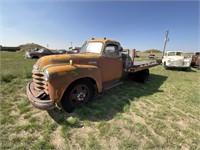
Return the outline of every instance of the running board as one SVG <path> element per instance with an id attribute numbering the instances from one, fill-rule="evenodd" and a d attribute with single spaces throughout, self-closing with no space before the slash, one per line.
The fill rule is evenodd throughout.
<path id="1" fill-rule="evenodd" d="M 113 81 L 107 82 L 103 84 L 103 91 L 105 91 L 117 86 L 123 84 L 123 82 L 119 80 L 117 80 Z"/>

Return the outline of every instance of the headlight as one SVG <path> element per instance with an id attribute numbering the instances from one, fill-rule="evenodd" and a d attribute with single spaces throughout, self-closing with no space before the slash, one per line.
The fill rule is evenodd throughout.
<path id="1" fill-rule="evenodd" d="M 49 78 L 49 74 L 47 70 L 44 72 L 44 78 L 47 82 Z"/>
<path id="2" fill-rule="evenodd" d="M 38 66 L 34 65 L 33 68 L 33 70 L 37 70 L 36 71 L 40 68 Z"/>

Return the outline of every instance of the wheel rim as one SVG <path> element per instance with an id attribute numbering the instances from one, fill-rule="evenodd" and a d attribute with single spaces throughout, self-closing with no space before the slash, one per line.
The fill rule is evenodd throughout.
<path id="1" fill-rule="evenodd" d="M 84 104 L 88 101 L 89 93 L 90 95 L 89 90 L 89 89 L 86 85 L 80 84 L 82 85 L 78 85 L 73 88 L 70 94 L 70 102 L 74 105 L 80 106 Z"/>

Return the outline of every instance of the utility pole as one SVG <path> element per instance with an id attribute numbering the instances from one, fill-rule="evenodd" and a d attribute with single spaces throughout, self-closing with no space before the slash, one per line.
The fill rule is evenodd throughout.
<path id="1" fill-rule="evenodd" d="M 71 47 L 72 47 L 72 43 L 74 42 L 70 42 Z"/>
<path id="2" fill-rule="evenodd" d="M 167 30 L 165 34 L 165 39 L 163 52 L 162 58 L 164 56 L 166 45 L 169 40 L 168 35 L 169 35 L 169 31 Z"/>

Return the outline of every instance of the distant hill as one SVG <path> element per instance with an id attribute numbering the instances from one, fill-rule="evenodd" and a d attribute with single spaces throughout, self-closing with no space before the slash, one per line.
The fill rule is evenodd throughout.
<path id="1" fill-rule="evenodd" d="M 23 51 L 28 51 L 30 49 L 36 49 L 34 48 L 41 49 L 42 48 L 47 49 L 47 48 L 42 46 L 38 44 L 32 43 L 26 43 L 28 44 L 21 45 L 19 46 L 22 52 Z"/>
<path id="2" fill-rule="evenodd" d="M 152 53 L 150 52 L 155 53 L 162 53 L 162 51 L 154 49 L 150 49 L 142 52 L 145 53 Z"/>

